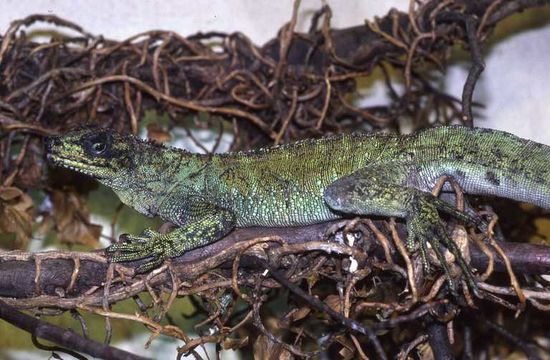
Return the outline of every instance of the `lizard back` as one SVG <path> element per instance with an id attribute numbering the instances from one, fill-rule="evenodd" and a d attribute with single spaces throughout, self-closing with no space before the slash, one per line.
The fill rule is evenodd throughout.
<path id="1" fill-rule="evenodd" d="M 435 128 L 404 136 L 380 134 L 353 134 L 315 140 L 308 140 L 282 146 L 251 151 L 216 155 L 209 160 L 209 165 L 204 168 L 207 178 L 209 197 L 221 206 L 229 208 L 236 213 L 238 226 L 287 226 L 308 224 L 340 217 L 326 205 L 323 198 L 323 190 L 333 182 L 364 167 L 382 164 L 388 169 L 387 174 L 381 171 L 380 179 L 394 185 L 411 186 L 428 192 L 441 175 L 451 175 L 469 194 L 494 195 L 529 202 L 546 208 L 550 207 L 550 147 L 523 139 L 502 131 L 451 126 Z"/>

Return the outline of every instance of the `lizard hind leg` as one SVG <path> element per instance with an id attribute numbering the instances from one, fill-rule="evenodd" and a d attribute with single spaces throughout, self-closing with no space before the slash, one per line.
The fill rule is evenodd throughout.
<path id="1" fill-rule="evenodd" d="M 477 294 L 479 293 L 475 278 L 471 271 L 470 267 L 466 262 L 458 246 L 449 236 L 442 221 L 441 220 L 437 211 L 437 199 L 428 193 L 421 193 L 419 190 L 419 194 L 412 203 L 411 212 L 407 218 L 407 227 L 409 240 L 415 238 L 422 244 L 429 243 L 446 274 L 452 292 L 456 290 L 449 266 L 440 247 L 442 243 L 454 256 L 456 262 L 462 271 L 469 287 Z M 428 261 L 426 256 L 422 253 L 424 262 Z"/>
<path id="2" fill-rule="evenodd" d="M 447 233 L 444 225 L 438 213 L 438 208 L 445 207 L 444 211 L 448 212 L 450 207 L 442 206 L 439 199 L 429 193 L 407 186 L 407 170 L 389 163 L 364 168 L 337 180 L 327 187 L 324 193 L 324 199 L 328 206 L 334 210 L 343 213 L 361 215 L 372 215 L 401 217 L 406 219 L 408 233 L 407 242 L 409 250 L 413 250 L 416 244 L 420 244 L 420 249 L 425 268 L 429 266 L 427 255 L 427 244 L 430 244 L 446 275 L 451 291 L 455 293 L 454 281 L 440 246 L 444 245 L 454 256 L 465 277 L 468 284 L 477 295 L 478 291 L 475 280 L 458 247 Z M 469 220 L 465 216 L 463 220 Z M 452 215 L 456 215 L 453 210 Z"/>

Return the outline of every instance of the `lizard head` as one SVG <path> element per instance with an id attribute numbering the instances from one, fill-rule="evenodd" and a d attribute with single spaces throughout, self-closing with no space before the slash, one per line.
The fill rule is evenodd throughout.
<path id="1" fill-rule="evenodd" d="M 87 128 L 69 132 L 63 135 L 48 137 L 47 144 L 48 159 L 55 165 L 77 171 L 95 178 L 101 182 L 113 184 L 125 177 L 130 169 L 134 168 L 134 158 L 136 150 L 136 141 L 130 136 L 124 136 L 110 130 L 98 128 Z"/>

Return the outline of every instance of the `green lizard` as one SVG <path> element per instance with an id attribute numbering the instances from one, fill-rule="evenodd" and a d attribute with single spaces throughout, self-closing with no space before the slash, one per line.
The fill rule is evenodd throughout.
<path id="1" fill-rule="evenodd" d="M 500 131 L 451 126 L 431 129 L 410 135 L 356 134 L 302 141 L 286 145 L 243 152 L 202 155 L 164 146 L 104 129 L 83 129 L 48 139 L 48 156 L 54 164 L 89 175 L 113 189 L 124 203 L 149 216 L 159 216 L 179 227 L 166 235 L 148 229 L 138 236 L 125 234 L 122 241 L 107 248 L 106 252 L 110 262 L 122 262 L 148 258 L 136 271 L 146 272 L 160 265 L 165 259 L 178 256 L 188 250 L 216 241 L 236 227 L 260 226 L 281 227 L 311 224 L 351 215 L 374 215 L 405 218 L 408 232 L 407 245 L 412 250 L 418 242 L 424 257 L 427 243 L 431 245 L 448 274 L 448 269 L 440 248 L 442 243 L 454 254 L 469 283 L 474 287 L 473 278 L 456 245 L 449 237 L 439 216 L 438 209 L 471 224 L 478 220 L 458 211 L 446 202 L 430 194 L 430 190 L 442 175 L 451 176 L 468 194 L 489 194 L 528 202 L 550 209 L 550 147 Z"/>

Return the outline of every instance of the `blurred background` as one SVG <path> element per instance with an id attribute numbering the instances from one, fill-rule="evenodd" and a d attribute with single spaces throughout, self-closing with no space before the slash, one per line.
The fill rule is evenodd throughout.
<path id="1" fill-rule="evenodd" d="M 235 0 L 213 0 L 207 1 L 167 0 L 163 1 L 149 0 L 136 1 L 128 0 L 97 0 L 93 2 L 62 0 L 3 0 L 0 21 L 0 29 L 3 33 L 12 21 L 34 13 L 53 14 L 77 23 L 89 32 L 120 41 L 138 33 L 154 29 L 171 30 L 185 36 L 201 31 L 243 32 L 259 46 L 276 36 L 278 30 L 290 19 L 293 1 L 289 0 L 267 1 Z M 548 71 L 550 60 L 550 42 L 549 9 L 535 9 L 505 20 L 497 27 L 495 32 L 483 46 L 486 68 L 477 84 L 473 99 L 485 104 L 485 109 L 478 109 L 477 126 L 496 128 L 510 131 L 520 136 L 550 144 L 550 126 L 541 126 L 541 122 L 547 122 L 550 112 L 550 75 Z M 332 26 L 336 28 L 363 24 L 365 19 L 385 15 L 392 7 L 405 11 L 409 5 L 409 0 L 374 1 L 356 0 L 305 0 L 301 3 L 297 27 L 297 31 L 307 31 L 311 15 L 325 3 L 333 9 Z M 469 63 L 467 55 L 448 69 L 445 86 L 448 92 L 460 98 Z M 379 104 L 385 93 L 381 83 L 378 87 L 370 88 L 361 100 L 368 103 Z M 41 28 L 38 23 L 34 28 Z"/>

